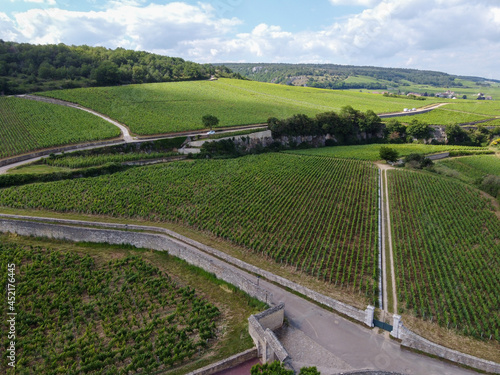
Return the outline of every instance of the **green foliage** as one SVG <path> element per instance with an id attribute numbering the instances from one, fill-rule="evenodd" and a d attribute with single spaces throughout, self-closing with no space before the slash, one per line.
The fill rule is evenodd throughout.
<path id="1" fill-rule="evenodd" d="M 108 373 L 149 372 L 167 369 L 180 364 L 198 354 L 200 350 L 213 345 L 216 334 L 216 323 L 220 314 L 216 306 L 197 296 L 194 289 L 180 286 L 166 274 L 137 256 L 130 256 L 98 265 L 92 256 L 37 247 L 6 244 L 0 246 L 0 264 L 5 270 L 8 263 L 16 263 L 16 294 L 23 297 L 16 299 L 16 347 L 19 360 L 16 364 L 16 373 L 62 373 L 70 375 L 91 372 Z M 6 296 L 4 292 L 0 298 L 0 312 L 6 317 Z M 7 285 L 7 272 L 3 272 L 0 280 L 3 285 Z M 6 358 L 1 358 L 2 366 L 7 369 Z"/>
<path id="2" fill-rule="evenodd" d="M 404 162 L 406 166 L 414 169 L 420 169 L 432 166 L 433 164 L 432 160 L 426 157 L 422 154 L 417 153 L 413 153 L 409 155 L 408 155 L 404 158 Z"/>
<path id="3" fill-rule="evenodd" d="M 479 339 L 495 339 L 499 342 L 500 318 L 498 314 L 498 286 L 500 282 L 500 264 L 495 260 L 500 258 L 500 222 L 491 209 L 491 202 L 481 196 L 480 192 L 460 182 L 425 173 L 391 169 L 388 173 L 388 179 L 393 229 L 396 277 L 399 303 L 403 311 L 437 323 L 442 326 Z"/>
<path id="4" fill-rule="evenodd" d="M 431 129 L 429 125 L 416 119 L 412 119 L 406 130 L 406 133 L 416 139 L 420 139 L 425 140 L 430 138 L 431 136 Z"/>
<path id="5" fill-rule="evenodd" d="M 216 116 L 210 115 L 204 115 L 202 118 L 203 127 L 211 129 L 219 124 L 219 120 Z"/>
<path id="6" fill-rule="evenodd" d="M 406 138 L 406 126 L 402 124 L 402 123 L 395 119 L 391 119 L 386 122 L 385 130 L 386 136 L 389 143 L 403 143 Z"/>
<path id="7" fill-rule="evenodd" d="M 300 369 L 299 375 L 319 375 L 321 374 L 314 365 L 313 367 L 304 367 Z"/>
<path id="8" fill-rule="evenodd" d="M 225 67 L 215 68 L 209 64 L 202 65 L 176 58 L 168 57 L 145 52 L 120 49 L 112 50 L 101 47 L 54 45 L 34 45 L 25 43 L 5 42 L 0 40 L 0 77 L 5 77 L 0 80 L 0 92 L 7 94 L 16 94 L 60 88 L 70 88 L 90 86 L 99 86 L 121 84 L 206 79 L 220 71 L 224 71 L 227 76 L 234 75 Z"/>
<path id="9" fill-rule="evenodd" d="M 380 160 L 380 144 L 369 144 L 367 145 L 339 146 L 318 148 L 313 149 L 286 151 L 295 154 L 322 156 L 375 161 Z M 457 152 L 492 152 L 480 147 L 453 146 L 443 145 L 434 145 L 410 143 L 412 144 L 391 144 L 390 148 L 396 150 L 400 156 L 405 156 L 414 153 L 420 153 L 428 155 L 435 153 L 448 152 L 452 153 L 454 149 Z"/>
<path id="10" fill-rule="evenodd" d="M 487 175 L 482 181 L 480 185 L 480 188 L 492 196 L 500 199 L 500 175 Z"/>
<path id="11" fill-rule="evenodd" d="M 36 173 L 14 174 L 4 174 L 0 175 L 0 188 L 42 182 L 57 181 L 69 179 L 75 179 L 87 177 L 93 177 L 107 175 L 130 168 L 129 166 L 122 165 L 118 163 L 107 163 L 94 167 L 90 167 L 73 171 L 61 171 L 50 173 Z M 88 163 L 87 159 L 80 162 L 80 165 Z"/>
<path id="12" fill-rule="evenodd" d="M 396 162 L 398 160 L 399 154 L 395 149 L 389 147 L 383 146 L 380 149 L 379 154 L 381 159 L 392 162 Z"/>
<path id="13" fill-rule="evenodd" d="M 45 148 L 57 146 L 111 138 L 119 135 L 120 131 L 117 127 L 98 117 L 83 111 L 73 108 L 47 103 L 13 97 L 0 97 L 0 159 Z"/>
<path id="14" fill-rule="evenodd" d="M 265 82 L 271 82 L 289 84 L 293 84 L 291 77 L 295 77 L 306 76 L 312 79 L 307 83 L 316 87 L 335 89 L 358 89 L 362 88 L 375 89 L 387 89 L 387 84 L 376 82 L 364 82 L 360 81 L 351 83 L 347 81 L 348 77 L 353 77 L 360 76 L 371 77 L 383 81 L 387 81 L 393 86 L 399 84 L 404 86 L 404 81 L 410 81 L 417 84 L 430 85 L 440 87 L 451 87 L 460 85 L 461 83 L 455 80 L 459 77 L 439 72 L 410 69 L 370 67 L 364 67 L 328 64 L 277 64 L 267 63 L 261 64 L 237 63 L 225 64 L 233 71 L 254 80 Z M 321 79 L 314 79 L 321 76 Z"/>
<path id="15" fill-rule="evenodd" d="M 366 113 L 356 110 L 350 106 L 345 106 L 341 108 L 340 113 L 330 112 L 320 113 L 313 119 L 304 114 L 296 114 L 291 117 L 280 120 L 274 117 L 268 118 L 268 129 L 271 130 L 273 138 L 277 138 L 281 136 L 315 136 L 323 134 L 330 134 L 336 137 L 337 143 L 341 144 L 348 140 L 356 140 L 361 137 L 359 132 L 363 132 L 371 137 L 375 136 L 381 129 L 382 125 L 380 118 L 372 111 L 368 110 Z"/>
<path id="16" fill-rule="evenodd" d="M 267 153 L 226 160 L 196 160 L 133 168 L 107 176 L 28 185 L 0 190 L 0 206 L 19 208 L 36 208 L 57 211 L 178 223 L 207 232 L 302 271 L 329 283 L 333 283 L 366 296 L 367 301 L 373 302 L 376 297 L 377 201 L 377 168 L 371 163 L 320 157 L 309 157 L 277 153 Z"/>
<path id="17" fill-rule="evenodd" d="M 259 363 L 253 366 L 250 373 L 252 375 L 292 375 L 294 374 L 293 370 L 287 370 L 281 362 L 277 361 L 273 361 L 275 362 L 262 364 Z"/>

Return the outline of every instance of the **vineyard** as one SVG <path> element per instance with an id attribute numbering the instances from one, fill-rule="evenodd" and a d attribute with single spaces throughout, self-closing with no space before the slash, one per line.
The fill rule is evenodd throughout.
<path id="1" fill-rule="evenodd" d="M 387 146 L 397 151 L 400 157 L 406 156 L 412 153 L 418 153 L 427 155 L 437 153 L 453 151 L 480 150 L 487 150 L 484 148 L 478 147 L 458 146 L 436 145 L 414 144 L 394 144 L 386 145 L 376 144 L 345 146 L 339 146 L 318 148 L 302 150 L 287 151 L 287 152 L 301 155 L 322 156 L 373 161 L 380 160 L 380 146 Z"/>
<path id="2" fill-rule="evenodd" d="M 7 264 L 16 264 L 16 324 L 18 359 L 14 373 L 63 373 L 68 375 L 94 372 L 112 374 L 147 373 L 180 365 L 211 347 L 215 343 L 216 325 L 220 313 L 217 307 L 196 295 L 195 290 L 189 287 L 181 287 L 163 272 L 136 256 L 129 256 L 97 264 L 93 257 L 72 252 L 62 252 L 39 247 L 0 244 L 0 266 L 7 270 Z M 2 315 L 6 316 L 5 292 L 0 307 Z M 3 271 L 1 285 L 7 285 L 7 275 Z M 2 364 L 6 369 L 6 358 L 1 358 Z"/>
<path id="3" fill-rule="evenodd" d="M 69 180 L 4 189 L 0 191 L 0 205 L 15 208 L 38 208 L 58 211 L 179 223 L 210 233 L 309 274 L 357 294 L 365 295 L 364 300 L 374 302 L 377 288 L 377 169 L 369 162 L 280 154 L 262 154 L 227 160 L 201 160 L 135 168 L 108 176 L 75 180 Z"/>
<path id="4" fill-rule="evenodd" d="M 165 158 L 177 155 L 179 154 L 175 152 L 155 152 L 151 153 L 137 153 L 115 154 L 93 155 L 86 156 L 82 155 L 75 156 L 68 154 L 61 157 L 46 158 L 42 159 L 41 163 L 51 166 L 73 168 L 87 168 L 87 167 L 103 165 L 107 163 L 121 163 L 131 161 L 148 160 Z"/>
<path id="5" fill-rule="evenodd" d="M 500 301 L 498 293 L 500 282 L 500 222 L 491 209 L 491 204 L 478 191 L 459 182 L 427 174 L 397 170 L 388 172 L 388 179 L 393 231 L 398 298 L 402 311 L 479 339 L 500 341 Z"/>
<path id="6" fill-rule="evenodd" d="M 41 94 L 47 96 L 77 103 L 107 115 L 127 125 L 135 133 L 145 135 L 203 129 L 201 117 L 209 113 L 219 118 L 219 127 L 263 123 L 270 117 L 284 118 L 300 112 L 312 116 L 320 112 L 340 110 L 346 104 L 363 111 L 370 109 L 378 113 L 400 111 L 408 105 L 406 99 L 388 98 L 378 95 L 299 87 L 293 87 L 248 81 L 228 79 L 220 79 L 216 81 L 199 81 L 164 83 L 52 91 Z"/>
<path id="7" fill-rule="evenodd" d="M 0 101 L 0 159 L 40 149 L 68 144 L 72 144 L 116 137 L 120 135 L 119 129 L 102 119 L 83 111 L 68 107 L 13 97 L 2 97 Z"/>

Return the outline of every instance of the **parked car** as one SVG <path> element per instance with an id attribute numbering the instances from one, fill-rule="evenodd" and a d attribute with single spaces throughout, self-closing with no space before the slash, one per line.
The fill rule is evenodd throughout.
<path id="1" fill-rule="evenodd" d="M 215 131 L 211 130 L 212 131 L 207 132 L 207 135 L 210 135 L 215 134 Z"/>

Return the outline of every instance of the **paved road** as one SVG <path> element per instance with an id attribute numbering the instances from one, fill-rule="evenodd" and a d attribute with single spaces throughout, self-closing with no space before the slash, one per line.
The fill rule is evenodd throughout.
<path id="1" fill-rule="evenodd" d="M 259 285 L 272 293 L 272 303 L 277 304 L 281 302 L 285 302 L 285 315 L 290 325 L 299 330 L 310 339 L 315 346 L 315 352 L 328 353 L 327 355 L 337 359 L 336 363 L 341 363 L 343 368 L 322 368 L 322 375 L 333 374 L 343 371 L 348 367 L 352 370 L 362 370 L 366 369 L 398 372 L 406 374 L 426 374 L 463 375 L 476 373 L 442 361 L 401 349 L 397 342 L 389 338 L 387 334 L 380 334 L 378 328 L 371 329 L 365 326 L 354 323 L 335 314 L 325 310 L 315 304 L 285 290 L 281 287 L 260 278 Z M 229 268 L 238 273 L 243 278 L 257 281 L 257 277 L 227 263 L 225 267 Z M 159 228 L 116 224 L 114 226 L 120 228 L 151 230 L 158 231 Z M 199 251 L 203 248 L 200 244 L 194 247 L 177 239 L 171 239 L 175 242 L 181 243 L 183 247 L 189 246 Z M 77 224 L 74 220 L 49 219 L 53 222 Z M 224 261 L 218 258 L 210 256 L 214 264 Z M 92 226 L 98 227 L 104 224 L 91 222 Z M 315 359 L 311 356 L 311 365 L 315 364 Z M 4 217 L 13 217 L 10 215 L 0 215 Z M 183 238 L 177 234 L 175 238 Z M 304 363 L 303 357 L 300 363 Z M 206 257 L 207 252 L 203 251 Z"/>

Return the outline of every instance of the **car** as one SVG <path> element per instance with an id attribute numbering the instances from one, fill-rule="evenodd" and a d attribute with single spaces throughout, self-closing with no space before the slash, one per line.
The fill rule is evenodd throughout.
<path id="1" fill-rule="evenodd" d="M 212 131 L 207 132 L 207 135 L 210 135 L 215 134 L 215 131 L 211 130 Z"/>

